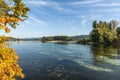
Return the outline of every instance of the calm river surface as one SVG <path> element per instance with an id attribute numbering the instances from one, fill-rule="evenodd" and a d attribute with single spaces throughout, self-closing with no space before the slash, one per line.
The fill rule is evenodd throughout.
<path id="1" fill-rule="evenodd" d="M 20 58 L 19 63 L 22 68 L 25 75 L 25 79 L 22 80 L 120 80 L 120 48 L 111 46 L 107 47 L 101 46 L 80 45 L 74 44 L 62 45 L 54 43 L 49 43 L 31 42 L 22 42 L 16 43 L 18 42 L 14 42 L 10 43 L 10 46 L 14 48 L 18 54 Z"/>

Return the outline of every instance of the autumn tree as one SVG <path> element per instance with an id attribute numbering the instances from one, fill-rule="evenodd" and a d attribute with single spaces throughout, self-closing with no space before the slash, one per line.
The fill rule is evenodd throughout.
<path id="1" fill-rule="evenodd" d="M 29 10 L 28 6 L 27 8 L 26 5 L 21 1 L 23 0 L 10 0 L 4 1 L 6 0 L 0 0 L 0 29 L 4 29 L 7 33 L 10 32 L 10 29 L 7 27 L 10 26 L 13 28 L 17 28 L 15 27 L 17 26 L 19 21 L 25 21 L 23 20 L 27 19 L 28 15 L 27 17 L 27 13 Z"/>
<path id="2" fill-rule="evenodd" d="M 18 25 L 20 21 L 22 21 L 26 20 L 28 16 L 27 17 L 27 13 L 30 9 L 27 7 L 26 6 L 23 2 L 22 0 L 0 0 L 0 30 L 5 30 L 5 32 L 9 33 L 10 31 L 9 27 L 11 27 L 15 29 L 17 25 Z M 22 69 L 19 67 L 18 62 L 19 58 L 14 49 L 10 48 L 9 47 L 5 45 L 5 38 L 6 37 L 2 36 L 0 38 L 0 80 L 16 80 L 16 77 L 19 77 L 24 78 L 24 74 L 22 73 Z"/>

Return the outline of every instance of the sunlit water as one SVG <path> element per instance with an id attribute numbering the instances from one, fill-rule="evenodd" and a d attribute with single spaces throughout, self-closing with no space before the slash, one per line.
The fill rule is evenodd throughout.
<path id="1" fill-rule="evenodd" d="M 13 42 L 9 44 L 15 49 L 18 54 L 20 58 L 20 59 L 19 63 L 22 68 L 25 75 L 25 79 L 22 80 L 120 80 L 120 50 L 118 47 L 114 47 L 110 46 L 109 47 L 99 46 L 81 45 L 74 44 L 62 45 L 54 43 L 49 43 L 31 42 Z"/>

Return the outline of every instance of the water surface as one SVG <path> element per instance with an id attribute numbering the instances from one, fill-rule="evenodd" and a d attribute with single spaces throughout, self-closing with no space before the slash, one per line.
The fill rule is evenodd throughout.
<path id="1" fill-rule="evenodd" d="M 49 43 L 31 42 L 14 42 L 9 44 L 15 49 L 18 54 L 20 58 L 20 59 L 19 63 L 22 68 L 25 75 L 25 79 L 22 80 L 120 80 L 120 49 L 117 47 L 109 46 L 107 47 L 103 46 L 99 46 L 81 45 L 74 44 L 62 45 L 54 43 Z"/>

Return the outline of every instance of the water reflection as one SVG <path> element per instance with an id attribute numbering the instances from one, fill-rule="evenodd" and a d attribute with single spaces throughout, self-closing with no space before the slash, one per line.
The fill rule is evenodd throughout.
<path id="1" fill-rule="evenodd" d="M 92 45 L 91 48 L 91 52 L 93 55 L 94 62 L 95 61 L 101 61 L 106 62 L 113 65 L 120 65 L 120 61 L 119 57 L 120 59 L 119 51 L 119 47 L 111 46 L 95 45 Z"/>
<path id="2" fill-rule="evenodd" d="M 23 80 L 120 80 L 120 76 L 119 78 L 120 73 L 119 71 L 120 69 L 119 62 L 119 49 L 118 47 L 97 45 L 88 45 L 90 46 L 84 45 L 79 45 L 73 44 L 63 45 L 51 43 L 29 43 L 23 42 L 25 43 L 16 44 L 16 43 L 13 45 L 17 51 L 20 57 L 21 57 L 20 61 L 20 65 L 21 65 L 26 76 Z M 108 78 L 109 76 L 109 79 Z"/>

